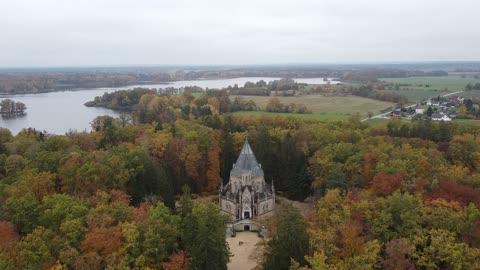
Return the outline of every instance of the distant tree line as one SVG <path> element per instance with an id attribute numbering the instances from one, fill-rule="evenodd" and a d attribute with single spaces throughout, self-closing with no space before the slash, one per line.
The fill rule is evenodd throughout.
<path id="1" fill-rule="evenodd" d="M 261 80 L 255 83 L 249 81 L 245 83 L 243 87 L 240 87 L 236 84 L 232 86 L 229 86 L 225 89 L 232 95 L 242 95 L 263 96 L 269 96 L 271 91 L 268 87 L 267 83 L 265 81 Z"/>
<path id="2" fill-rule="evenodd" d="M 388 91 L 377 90 L 373 89 L 372 85 L 370 84 L 366 84 L 368 85 L 364 85 L 357 87 L 352 87 L 351 90 L 351 94 L 353 95 L 370 98 L 378 100 L 391 102 L 403 105 L 408 103 L 408 98 L 394 92 Z"/>
<path id="3" fill-rule="evenodd" d="M 96 96 L 93 101 L 85 103 L 86 106 L 91 107 L 95 106 L 99 107 L 103 107 L 115 110 L 134 110 L 138 104 L 141 97 L 145 94 L 154 94 L 158 93 L 154 90 L 143 88 L 136 88 L 132 90 L 123 90 L 107 93 L 107 92 L 100 96 Z"/>
<path id="4" fill-rule="evenodd" d="M 268 84 L 265 81 L 261 80 L 255 83 L 249 81 L 245 83 L 243 87 L 238 87 L 238 85 L 230 86 L 225 89 L 232 95 L 245 95 L 266 96 L 270 96 L 272 92 L 275 92 L 275 95 L 293 95 L 291 94 L 287 94 L 284 92 L 290 90 L 293 94 L 301 88 L 301 84 L 297 83 L 294 79 L 284 78 L 283 79 L 270 81 Z"/>
<path id="5" fill-rule="evenodd" d="M 350 82 L 373 82 L 381 78 L 401 78 L 412 77 L 435 76 L 447 76 L 448 72 L 441 70 L 433 71 L 411 70 L 402 69 L 380 68 L 375 69 L 364 69 L 353 71 L 345 71 L 340 78 L 341 81 Z"/>
<path id="6" fill-rule="evenodd" d="M 314 94 L 341 95 L 352 95 L 369 98 L 377 100 L 386 101 L 396 103 L 402 105 L 408 103 L 408 98 L 392 91 L 387 89 L 393 88 L 395 85 L 383 82 L 373 82 L 371 83 L 366 83 L 359 85 L 322 85 L 310 90 L 306 91 L 307 93 Z"/>
<path id="7" fill-rule="evenodd" d="M 313 112 L 307 108 L 306 105 L 302 104 L 298 104 L 294 103 L 286 104 L 281 103 L 280 99 L 276 97 L 274 97 L 269 100 L 267 105 L 266 107 L 266 111 L 271 112 L 292 113 L 306 114 L 310 114 Z"/>
<path id="8" fill-rule="evenodd" d="M 250 100 L 247 101 L 246 99 L 240 96 L 236 97 L 235 97 L 233 102 L 231 106 L 231 110 L 232 112 L 239 111 L 255 111 L 259 110 L 259 109 L 254 101 L 250 99 Z"/>
<path id="9" fill-rule="evenodd" d="M 203 78 L 214 79 L 241 77 L 270 77 L 293 78 L 322 78 L 329 77 L 338 78 L 343 81 L 350 82 L 371 82 L 380 79 L 378 78 L 424 76 L 444 76 L 448 74 L 443 71 L 424 71 L 400 69 L 382 68 L 375 69 L 369 68 L 354 68 L 345 67 L 343 68 L 317 68 L 257 69 L 209 70 L 164 72 L 154 70 L 134 71 L 117 71 L 119 70 L 105 71 L 79 70 L 75 71 L 30 71 L 20 72 L 0 73 L 0 93 L 20 94 L 21 93 L 35 93 L 57 91 L 68 89 L 83 88 L 115 87 L 144 84 L 161 83 L 184 80 L 194 80 Z"/>
<path id="10" fill-rule="evenodd" d="M 474 83 L 476 84 L 468 83 L 465 88 L 466 91 L 476 90 L 480 90 L 480 83 Z"/>

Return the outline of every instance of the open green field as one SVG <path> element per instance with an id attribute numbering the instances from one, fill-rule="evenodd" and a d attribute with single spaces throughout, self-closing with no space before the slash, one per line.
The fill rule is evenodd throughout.
<path id="1" fill-rule="evenodd" d="M 407 86 L 401 86 L 399 91 L 396 90 L 392 91 L 406 97 L 412 102 L 417 102 L 440 95 L 443 95 L 454 92 L 463 91 L 468 83 L 473 83 L 480 82 L 480 80 L 469 78 L 463 78 L 459 76 L 446 76 L 442 77 L 420 77 L 398 78 L 388 78 L 380 79 L 389 82 L 404 84 L 410 84 Z"/>
<path id="2" fill-rule="evenodd" d="M 204 92 L 195 92 L 191 93 L 191 94 L 196 98 L 204 94 Z"/>
<path id="3" fill-rule="evenodd" d="M 421 101 L 425 99 L 458 91 L 463 91 L 465 87 L 468 83 L 473 83 L 480 82 L 480 80 L 471 78 L 462 78 L 459 76 L 445 76 L 443 77 L 420 77 L 398 78 L 383 78 L 384 81 L 402 84 L 410 84 L 407 86 L 401 86 L 399 90 L 394 90 L 394 92 L 407 97 L 410 101 L 415 102 Z"/>
<path id="4" fill-rule="evenodd" d="M 455 119 L 454 118 L 453 123 L 464 124 L 476 126 L 480 126 L 480 120 L 466 119 Z"/>
<path id="5" fill-rule="evenodd" d="M 276 116 L 295 117 L 299 117 L 304 119 L 325 120 L 344 120 L 348 119 L 352 116 L 348 114 L 336 113 L 316 113 L 308 114 L 286 113 L 277 113 L 262 111 L 240 111 L 233 114 L 238 115 L 247 115 L 264 116 L 262 115 L 271 116 Z"/>
<path id="6" fill-rule="evenodd" d="M 480 82 L 480 80 L 471 78 L 462 78 L 459 76 L 444 76 L 442 77 L 420 77 L 398 78 L 388 78 L 380 79 L 385 81 L 404 84 L 411 84 L 411 86 L 405 86 L 405 87 L 417 90 L 435 90 L 449 92 L 463 91 L 465 86 L 469 83 L 476 83 Z M 429 87 L 425 87 L 428 83 Z"/>
<path id="7" fill-rule="evenodd" d="M 345 119 L 356 113 L 360 113 L 361 117 L 366 117 L 368 112 L 379 113 L 383 110 L 391 107 L 395 107 L 394 103 L 387 102 L 354 96 L 341 96 L 328 97 L 320 95 L 304 95 L 306 96 L 284 97 L 278 97 L 283 104 L 288 104 L 292 103 L 301 104 L 305 104 L 314 114 L 286 114 L 284 115 L 301 116 L 305 118 L 328 119 Z M 265 96 L 241 96 L 247 100 L 252 100 L 256 103 L 258 107 L 264 110 L 268 102 L 273 97 Z M 232 100 L 237 96 L 231 96 Z M 256 113 L 267 113 L 265 112 L 253 112 Z"/>
<path id="8" fill-rule="evenodd" d="M 368 126 L 377 127 L 386 127 L 390 120 L 390 118 L 373 118 L 375 119 L 370 119 L 366 121 L 362 122 L 364 123 L 370 125 Z M 400 121 L 405 122 L 411 122 L 411 120 L 403 119 Z"/>

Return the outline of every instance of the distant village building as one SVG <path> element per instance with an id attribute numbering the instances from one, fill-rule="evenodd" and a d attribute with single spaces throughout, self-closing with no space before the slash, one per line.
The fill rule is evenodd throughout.
<path id="1" fill-rule="evenodd" d="M 400 118 L 402 117 L 402 113 L 400 109 L 396 109 L 394 110 L 390 113 L 390 117 L 395 118 Z"/>
<path id="2" fill-rule="evenodd" d="M 275 206 L 275 193 L 272 181 L 271 186 L 265 182 L 264 173 L 260 165 L 257 161 L 251 148 L 246 140 L 240 154 L 230 173 L 229 182 L 225 185 L 221 185 L 219 199 L 221 209 L 229 214 L 237 220 L 251 219 L 256 216 L 272 211 Z"/>
<path id="3" fill-rule="evenodd" d="M 415 109 L 415 114 L 423 114 L 424 112 L 424 107 L 421 105 L 417 105 Z"/>
<path id="4" fill-rule="evenodd" d="M 447 115 L 441 112 L 436 112 L 432 114 L 431 119 L 434 121 L 451 121 L 452 119 Z"/>

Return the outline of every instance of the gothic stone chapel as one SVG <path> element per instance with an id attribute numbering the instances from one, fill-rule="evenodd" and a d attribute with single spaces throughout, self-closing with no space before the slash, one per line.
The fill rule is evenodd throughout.
<path id="1" fill-rule="evenodd" d="M 275 196 L 274 187 L 269 185 L 265 182 L 264 175 L 261 165 L 257 161 L 247 140 L 246 140 L 239 156 L 230 173 L 229 182 L 225 185 L 222 184 L 220 191 L 220 206 L 222 210 L 229 213 L 235 220 L 251 219 L 256 216 L 272 211 L 275 205 Z"/>

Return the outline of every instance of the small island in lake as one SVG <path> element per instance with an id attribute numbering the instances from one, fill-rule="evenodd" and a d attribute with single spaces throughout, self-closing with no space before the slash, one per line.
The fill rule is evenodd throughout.
<path id="1" fill-rule="evenodd" d="M 25 104 L 21 102 L 16 102 L 13 100 L 9 99 L 5 99 L 0 102 L 0 114 L 4 117 L 11 117 L 20 115 L 24 115 L 27 108 Z"/>

